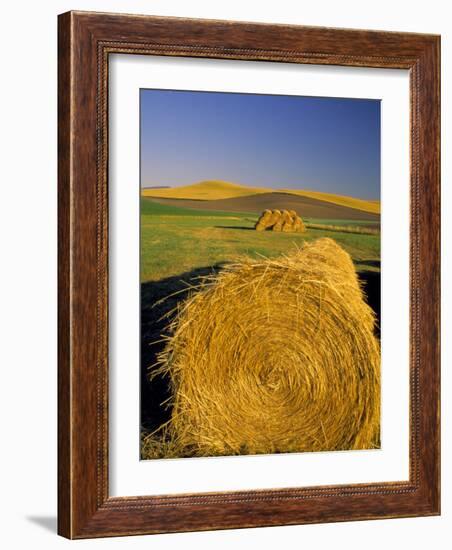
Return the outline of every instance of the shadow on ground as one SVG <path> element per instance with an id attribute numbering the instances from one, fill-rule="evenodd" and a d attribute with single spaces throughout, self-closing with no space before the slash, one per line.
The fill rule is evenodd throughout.
<path id="1" fill-rule="evenodd" d="M 57 520 L 56 516 L 28 516 L 26 519 L 30 522 L 35 524 L 48 531 L 55 533 L 57 532 Z"/>
<path id="2" fill-rule="evenodd" d="M 166 328 L 170 320 L 166 315 L 174 309 L 179 301 L 183 300 L 188 295 L 189 285 L 198 285 L 201 277 L 215 273 L 222 269 L 221 263 L 213 266 L 204 267 L 172 277 L 155 282 L 146 282 L 141 285 L 141 411 L 142 427 L 147 431 L 155 430 L 170 418 L 171 411 L 170 407 L 161 405 L 170 395 L 168 381 L 165 377 L 159 376 L 150 381 L 148 375 L 150 367 L 155 364 L 158 353 L 164 349 L 164 343 L 160 339 L 167 334 Z M 380 336 L 380 323 L 381 305 L 380 272 L 372 271 L 363 271 L 358 274 L 368 303 L 375 312 L 377 319 L 376 335 Z M 360 268 L 368 267 L 375 268 L 380 266 L 380 262 L 362 260 L 357 263 Z"/>
<path id="3" fill-rule="evenodd" d="M 221 268 L 221 264 L 203 267 L 155 282 L 141 283 L 141 414 L 142 427 L 151 431 L 156 429 L 169 418 L 171 411 L 160 404 L 170 396 L 169 392 L 168 381 L 165 377 L 158 376 L 149 382 L 149 368 L 156 363 L 158 353 L 165 347 L 161 337 L 167 335 L 167 327 L 171 318 L 166 316 L 176 307 L 178 302 L 185 299 L 188 295 L 189 287 L 200 283 L 200 278 L 218 272 Z"/>
<path id="4" fill-rule="evenodd" d="M 376 335 L 380 338 L 381 308 L 381 275 L 380 271 L 365 271 L 358 273 L 358 275 L 361 282 L 363 290 L 366 296 L 366 301 L 376 314 Z M 372 262 L 372 267 L 380 267 L 380 262 Z M 370 266 L 370 263 L 366 264 Z"/>
<path id="5" fill-rule="evenodd" d="M 381 265 L 381 261 L 379 260 L 373 260 L 367 259 L 365 260 L 356 260 L 355 259 L 354 264 L 359 267 L 362 266 L 372 267 L 380 269 Z"/>

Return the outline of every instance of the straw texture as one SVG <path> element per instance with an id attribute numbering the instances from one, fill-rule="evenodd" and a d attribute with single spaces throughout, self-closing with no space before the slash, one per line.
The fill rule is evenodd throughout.
<path id="1" fill-rule="evenodd" d="M 169 376 L 172 392 L 170 421 L 156 433 L 146 436 L 143 441 L 143 457 L 201 456 L 379 448 L 380 412 L 380 345 L 374 334 L 374 313 L 365 302 L 351 258 L 334 240 L 324 238 L 308 244 L 289 255 L 273 259 L 254 260 L 247 258 L 229 266 L 219 274 L 205 279 L 200 288 L 180 304 L 170 327 L 171 333 L 151 375 L 162 374 Z"/>
<path id="2" fill-rule="evenodd" d="M 265 210 L 261 215 L 255 225 L 255 229 L 258 231 L 264 231 L 269 230 L 279 232 L 304 232 L 306 229 L 302 219 L 298 216 L 294 210 L 286 211 L 288 210 Z"/>

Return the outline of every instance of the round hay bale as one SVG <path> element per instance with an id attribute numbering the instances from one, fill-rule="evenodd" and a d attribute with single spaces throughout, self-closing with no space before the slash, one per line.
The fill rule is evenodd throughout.
<path id="1" fill-rule="evenodd" d="M 283 226 L 281 227 L 281 231 L 284 233 L 293 233 L 293 226 L 292 222 L 284 222 Z"/>
<path id="2" fill-rule="evenodd" d="M 273 226 L 272 229 L 274 231 L 282 231 L 283 226 L 286 224 L 291 224 L 291 217 L 288 211 L 287 210 L 283 210 L 280 214 L 279 218 Z"/>
<path id="3" fill-rule="evenodd" d="M 305 232 L 306 230 L 306 228 L 302 220 L 299 216 L 296 216 L 296 217 L 293 224 L 293 231 L 296 232 Z"/>
<path id="4" fill-rule="evenodd" d="M 272 211 L 268 209 L 266 209 L 261 215 L 255 225 L 255 229 L 259 231 L 261 231 L 265 230 L 268 226 L 269 221 L 272 215 Z"/>
<path id="5" fill-rule="evenodd" d="M 281 229 L 282 232 L 294 232 L 293 223 L 293 221 L 291 220 L 289 221 L 285 221 Z"/>
<path id="6" fill-rule="evenodd" d="M 279 220 L 281 216 L 281 211 L 277 209 L 273 209 L 275 210 L 272 210 L 272 214 L 268 221 L 268 229 L 272 229 L 274 226 Z"/>
<path id="7" fill-rule="evenodd" d="M 160 366 L 157 373 L 169 375 L 172 392 L 172 415 L 164 430 L 164 444 L 170 447 L 172 456 L 198 456 L 362 449 L 379 447 L 380 403 L 380 345 L 374 334 L 375 314 L 365 302 L 351 258 L 334 240 L 323 238 L 287 256 L 257 261 L 247 258 L 204 281 L 202 287 L 179 306 L 165 350 L 159 357 Z"/>

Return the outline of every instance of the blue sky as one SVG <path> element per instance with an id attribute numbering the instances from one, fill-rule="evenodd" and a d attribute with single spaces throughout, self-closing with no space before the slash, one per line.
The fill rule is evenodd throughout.
<path id="1" fill-rule="evenodd" d="M 257 187 L 305 189 L 348 195 L 368 199 L 380 199 L 380 104 L 379 100 L 330 98 L 160 90 L 141 90 L 141 186 L 181 186 L 205 180 L 223 180 Z"/>

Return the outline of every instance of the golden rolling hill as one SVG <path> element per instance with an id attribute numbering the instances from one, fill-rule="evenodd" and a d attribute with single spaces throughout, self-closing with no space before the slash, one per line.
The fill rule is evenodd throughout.
<path id="1" fill-rule="evenodd" d="M 257 188 L 245 186 L 228 182 L 211 180 L 180 187 L 161 189 L 142 189 L 142 195 L 145 196 L 159 198 L 186 199 L 193 200 L 215 200 L 233 198 L 261 193 L 266 193 L 270 190 L 267 188 Z"/>
<path id="2" fill-rule="evenodd" d="M 380 214 L 380 202 L 372 200 L 365 200 L 352 197 L 314 191 L 310 191 L 286 189 L 273 190 L 266 188 L 261 188 L 246 186 L 228 182 L 211 180 L 180 187 L 158 189 L 146 188 L 142 190 L 142 195 L 146 197 L 168 199 L 174 199 L 197 200 L 206 201 L 228 199 L 256 195 L 267 193 L 285 193 L 313 199 L 370 213 L 376 214 Z"/>
<path id="3" fill-rule="evenodd" d="M 380 201 L 365 200 L 352 197 L 314 191 L 294 190 L 281 190 L 281 192 L 294 194 L 327 202 L 334 204 L 367 212 L 378 214 L 380 213 Z"/>

